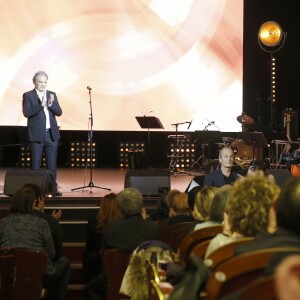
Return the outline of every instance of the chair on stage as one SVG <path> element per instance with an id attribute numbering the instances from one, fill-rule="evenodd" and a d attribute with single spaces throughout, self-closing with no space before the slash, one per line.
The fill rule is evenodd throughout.
<path id="1" fill-rule="evenodd" d="M 178 248 L 178 256 L 180 260 L 182 263 L 186 262 L 192 248 L 198 244 L 211 239 L 219 233 L 223 232 L 223 226 L 221 225 L 212 225 L 214 226 L 210 226 L 199 229 L 191 232 L 184 237 L 181 241 Z"/>
<path id="2" fill-rule="evenodd" d="M 272 248 L 254 251 L 237 256 L 227 260 L 222 263 L 215 268 L 209 277 L 204 290 L 205 294 L 204 298 L 209 300 L 214 299 L 219 299 L 239 290 L 262 276 L 264 271 L 273 255 L 280 253 L 294 253 L 298 250 L 300 253 L 300 248 L 286 247 L 280 247 L 276 248 Z"/>
<path id="3" fill-rule="evenodd" d="M 129 299 L 129 297 L 121 294 L 119 292 L 123 278 L 127 268 L 131 254 L 130 252 L 126 252 L 122 250 L 118 249 L 107 249 L 101 248 L 101 255 L 104 268 L 106 273 L 107 279 L 107 293 L 106 291 L 107 300 L 114 300 Z"/>
<path id="4" fill-rule="evenodd" d="M 211 253 L 204 261 L 206 266 L 213 270 L 221 263 L 233 257 L 234 255 L 235 248 L 238 246 L 250 243 L 253 239 L 253 237 L 244 237 L 232 242 L 228 244 L 226 244 L 220 247 Z"/>

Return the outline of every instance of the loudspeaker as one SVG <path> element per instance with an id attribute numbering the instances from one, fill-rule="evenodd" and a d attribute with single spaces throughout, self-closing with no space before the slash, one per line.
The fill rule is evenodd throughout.
<path id="1" fill-rule="evenodd" d="M 50 195 L 55 196 L 57 192 L 57 185 L 53 177 L 48 170 L 44 169 L 35 170 L 27 169 L 8 169 L 5 176 L 4 189 L 4 194 L 8 196 L 13 196 L 16 192 L 16 191 L 22 187 L 26 184 L 31 183 L 38 185 L 41 189 L 44 195 Z"/>
<path id="2" fill-rule="evenodd" d="M 266 175 L 272 175 L 275 179 L 275 180 L 279 186 L 282 186 L 284 183 L 291 175 L 290 171 L 287 169 L 267 169 L 266 171 Z"/>
<path id="3" fill-rule="evenodd" d="M 128 170 L 125 177 L 125 182 L 124 187 L 133 187 L 137 189 L 144 195 L 161 195 L 166 191 L 170 191 L 170 179 L 169 170 Z"/>

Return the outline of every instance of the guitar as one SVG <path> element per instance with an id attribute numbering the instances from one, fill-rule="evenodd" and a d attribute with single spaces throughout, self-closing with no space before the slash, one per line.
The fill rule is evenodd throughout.
<path id="1" fill-rule="evenodd" d="M 300 164 L 297 164 L 293 163 L 290 168 L 290 172 L 292 176 L 300 176 Z M 291 141 L 290 134 L 290 123 L 291 121 L 290 114 L 287 114 L 286 117 L 286 134 L 288 138 L 289 141 Z M 299 149 L 294 151 L 293 153 L 293 157 L 295 160 L 295 161 L 299 162 L 300 156 L 300 147 Z M 290 150 L 291 146 L 291 144 L 288 144 L 289 146 L 287 150 L 285 151 L 287 152 Z"/>

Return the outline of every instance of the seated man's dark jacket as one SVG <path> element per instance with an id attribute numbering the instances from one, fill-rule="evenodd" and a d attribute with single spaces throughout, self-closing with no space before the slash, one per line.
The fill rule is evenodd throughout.
<path id="1" fill-rule="evenodd" d="M 159 240 L 160 236 L 160 229 L 158 225 L 152 221 L 146 220 L 139 216 L 133 216 L 135 217 L 121 219 L 117 220 L 112 220 L 108 222 L 105 228 L 104 235 L 104 240 L 103 240 L 105 248 L 117 248 L 126 251 L 132 252 L 138 245 L 144 241 L 151 240 Z"/>
<path id="2" fill-rule="evenodd" d="M 203 186 L 210 186 L 221 187 L 225 185 L 226 184 L 225 181 L 224 176 L 220 168 L 210 173 L 206 173 L 204 181 Z M 231 173 L 233 177 L 233 181 L 231 184 L 240 177 L 235 172 L 231 172 Z"/>

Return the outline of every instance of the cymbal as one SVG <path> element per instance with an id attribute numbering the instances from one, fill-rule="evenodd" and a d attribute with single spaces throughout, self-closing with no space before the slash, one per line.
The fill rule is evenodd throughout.
<path id="1" fill-rule="evenodd" d="M 227 137 L 222 137 L 222 140 L 225 142 L 234 142 L 236 139 L 235 138 Z"/>
<path id="2" fill-rule="evenodd" d="M 237 121 L 242 124 L 245 125 L 252 125 L 254 122 L 253 118 L 249 116 L 248 116 L 244 113 L 241 114 L 241 115 L 237 117 Z"/>

